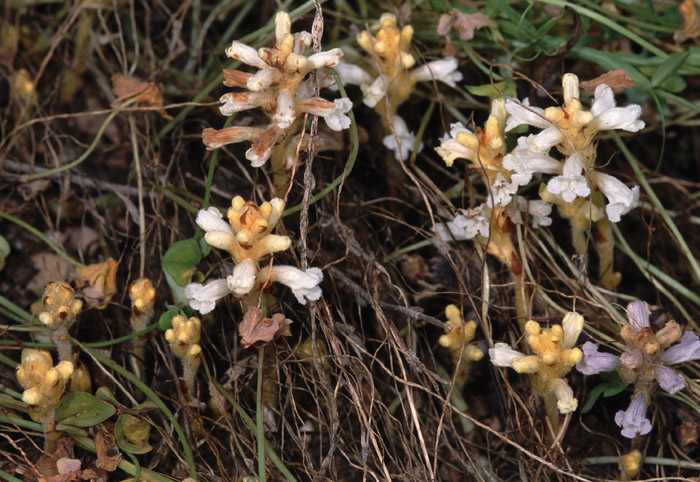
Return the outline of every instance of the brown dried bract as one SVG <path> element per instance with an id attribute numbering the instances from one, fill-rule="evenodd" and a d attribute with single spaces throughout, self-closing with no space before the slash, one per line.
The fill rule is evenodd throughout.
<path id="1" fill-rule="evenodd" d="M 224 69 L 223 72 L 224 78 L 223 85 L 230 87 L 239 87 L 246 88 L 248 79 L 253 75 L 237 70 L 232 70 Z"/>
<path id="2" fill-rule="evenodd" d="M 618 69 L 606 73 L 596 78 L 589 81 L 584 81 L 579 84 L 581 88 L 588 91 L 594 91 L 597 86 L 601 84 L 607 84 L 611 89 L 630 88 L 634 85 L 634 81 L 627 75 L 624 69 Z"/>
<path id="3" fill-rule="evenodd" d="M 115 74 L 112 78 L 112 90 L 116 98 L 113 103 L 115 105 L 135 96 L 136 96 L 136 104 L 140 106 L 155 107 L 163 107 L 163 96 L 161 88 L 154 83 L 148 82 L 142 82 L 132 78 L 119 74 Z M 162 109 L 158 109 L 159 114 L 169 120 L 173 118 Z"/>
<path id="4" fill-rule="evenodd" d="M 453 10 L 448 14 L 441 15 L 437 28 L 437 33 L 442 36 L 448 36 L 451 29 L 454 28 L 459 32 L 461 39 L 466 41 L 473 39 L 475 30 L 486 27 L 490 27 L 494 28 L 498 26 L 496 22 L 489 17 L 481 13 L 467 13 Z"/>
<path id="5" fill-rule="evenodd" d="M 109 258 L 104 262 L 76 268 L 80 278 L 76 281 L 82 286 L 88 285 L 81 290 L 87 302 L 91 305 L 97 305 L 97 309 L 104 309 L 116 292 L 116 277 L 118 264 L 116 260 Z"/>
<path id="6" fill-rule="evenodd" d="M 277 336 L 290 336 L 289 325 L 293 322 L 280 313 L 276 313 L 270 318 L 263 317 L 263 311 L 254 306 L 250 306 L 239 327 L 239 334 L 241 337 L 241 345 L 246 348 L 252 345 L 260 345 L 273 340 Z"/>

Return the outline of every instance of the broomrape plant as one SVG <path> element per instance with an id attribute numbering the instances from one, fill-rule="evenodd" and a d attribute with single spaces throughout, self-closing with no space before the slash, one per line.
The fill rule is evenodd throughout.
<path id="1" fill-rule="evenodd" d="M 414 29 L 409 24 L 399 29 L 396 16 L 390 13 L 384 13 L 372 28 L 376 35 L 363 31 L 357 35 L 357 43 L 371 56 L 366 63 L 366 68 L 343 61 L 335 68 L 345 85 L 350 84 L 359 85 L 363 93 L 363 104 L 375 109 L 381 116 L 387 134 L 383 139 L 383 144 L 394 152 L 396 160 L 407 160 L 415 142 L 415 135 L 409 129 L 405 121 L 396 114 L 398 107 L 407 100 L 414 91 L 418 82 L 427 82 L 440 81 L 453 88 L 462 80 L 462 74 L 458 70 L 458 61 L 454 56 L 429 62 L 415 68 L 416 59 L 410 52 Z M 423 150 L 420 144 L 418 151 Z"/>
<path id="2" fill-rule="evenodd" d="M 258 206 L 252 202 L 246 202 L 239 195 L 233 199 L 225 221 L 219 210 L 213 207 L 200 211 L 196 219 L 197 225 L 205 231 L 205 241 L 213 247 L 229 252 L 234 263 L 232 274 L 223 279 L 211 280 L 207 284 L 193 283 L 186 286 L 185 294 L 190 300 L 190 306 L 202 314 L 211 312 L 220 298 L 230 295 L 241 300 L 246 311 L 249 306 L 257 306 L 259 294 L 269 282 L 279 282 L 291 288 L 294 295 L 301 304 L 320 299 L 321 289 L 319 285 L 323 278 L 320 268 L 310 268 L 304 271 L 292 266 L 267 266 L 261 269 L 259 262 L 268 255 L 288 249 L 292 241 L 286 236 L 271 234 L 281 217 L 285 204 L 281 199 L 275 198 Z"/>
<path id="3" fill-rule="evenodd" d="M 219 130 L 208 128 L 203 131 L 203 142 L 210 151 L 231 143 L 252 142 L 245 155 L 253 167 L 261 167 L 270 159 L 273 172 L 291 170 L 297 156 L 297 148 L 308 150 L 309 134 L 304 145 L 301 136 L 295 135 L 301 128 L 305 114 L 322 116 L 331 130 L 340 131 L 350 127 L 350 118 L 346 115 L 353 105 L 347 97 L 331 101 L 314 95 L 314 77 L 310 75 L 318 70 L 319 75 L 316 79 L 318 88 L 330 87 L 334 82 L 324 67 L 336 67 L 343 55 L 340 48 L 307 56 L 305 52 L 313 42 L 310 32 L 291 33 L 291 17 L 285 12 L 279 12 L 275 18 L 275 43 L 273 47 L 256 49 L 235 40 L 226 50 L 226 55 L 259 70 L 254 75 L 237 70 L 224 70 L 224 85 L 246 91 L 226 93 L 220 99 L 220 111 L 222 115 L 229 116 L 237 112 L 258 108 L 270 117 L 271 121 L 267 126 L 253 127 L 236 126 Z M 277 192 L 285 192 L 288 181 L 276 178 Z"/>
<path id="4" fill-rule="evenodd" d="M 700 337 L 689 331 L 682 333 L 678 324 L 672 320 L 656 333 L 652 331 L 649 322 L 649 311 L 647 303 L 642 301 L 634 301 L 627 306 L 627 316 L 629 323 L 622 327 L 620 334 L 629 350 L 619 356 L 598 351 L 598 346 L 589 341 L 582 346 L 583 358 L 576 366 L 577 370 L 586 375 L 591 375 L 606 371 L 616 370 L 622 380 L 633 385 L 635 389 L 631 402 L 627 410 L 619 410 L 615 416 L 615 422 L 620 428 L 623 436 L 629 438 L 648 434 L 652 428 L 650 420 L 645 417 L 653 391 L 658 387 L 670 394 L 675 394 L 684 389 L 686 385 L 685 378 L 669 366 L 700 359 Z"/>

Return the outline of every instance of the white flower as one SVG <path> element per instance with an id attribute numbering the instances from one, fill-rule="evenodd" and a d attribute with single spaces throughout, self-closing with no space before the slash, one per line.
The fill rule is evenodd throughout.
<path id="1" fill-rule="evenodd" d="M 587 197 L 591 192 L 586 178 L 582 175 L 583 165 L 578 154 L 573 154 L 565 161 L 562 175 L 552 178 L 547 185 L 547 191 L 555 195 L 559 194 L 565 202 L 570 203 L 574 201 L 577 197 Z"/>
<path id="2" fill-rule="evenodd" d="M 536 134 L 532 134 L 525 138 L 528 146 L 533 153 L 547 154 L 552 147 L 562 142 L 563 136 L 559 128 L 555 126 L 550 126 Z"/>
<path id="3" fill-rule="evenodd" d="M 286 90 L 282 90 L 277 97 L 277 108 L 272 118 L 273 122 L 277 123 L 278 127 L 282 129 L 286 129 L 293 123 L 297 116 L 294 107 L 294 102 L 290 93 Z"/>
<path id="4" fill-rule="evenodd" d="M 640 106 L 635 104 L 629 105 L 625 107 L 617 107 L 614 98 L 612 90 L 608 85 L 601 84 L 596 87 L 594 97 L 594 101 L 591 107 L 591 112 L 594 117 L 593 124 L 599 130 L 620 129 L 632 132 L 636 132 L 642 129 L 645 125 L 644 121 L 639 120 L 642 110 Z"/>
<path id="5" fill-rule="evenodd" d="M 296 106 L 298 112 L 306 112 L 313 115 L 322 116 L 331 130 L 339 131 L 347 128 L 351 125 L 351 120 L 346 114 L 352 107 L 352 101 L 347 98 L 340 98 L 332 102 L 318 97 L 314 97 L 302 101 L 298 101 Z M 296 93 L 299 97 L 299 92 Z"/>
<path id="6" fill-rule="evenodd" d="M 566 381 L 561 378 L 554 378 L 550 383 L 550 388 L 557 401 L 557 408 L 561 414 L 573 413 L 577 408 L 578 404 L 578 400 L 573 395 L 573 391 Z"/>
<path id="7" fill-rule="evenodd" d="M 238 41 L 233 41 L 231 46 L 226 49 L 226 56 L 239 60 L 244 63 L 255 67 L 259 69 L 264 69 L 267 65 L 259 56 L 257 51 L 253 48 Z"/>
<path id="8" fill-rule="evenodd" d="M 226 279 L 218 279 L 209 282 L 205 285 L 198 283 L 192 283 L 187 285 L 184 291 L 185 295 L 190 301 L 190 305 L 194 310 L 198 311 L 202 314 L 206 314 L 214 310 L 216 301 L 230 293 Z"/>
<path id="9" fill-rule="evenodd" d="M 373 79 L 371 75 L 359 66 L 342 61 L 334 68 L 340 77 L 343 85 L 362 85 L 371 83 Z"/>
<path id="10" fill-rule="evenodd" d="M 562 326 L 564 334 L 563 345 L 564 349 L 570 349 L 574 347 L 581 332 L 582 332 L 584 324 L 584 318 L 579 314 L 575 312 L 568 312 L 564 317 L 562 321 Z"/>
<path id="11" fill-rule="evenodd" d="M 475 153 L 474 149 L 470 148 L 457 141 L 457 137 L 460 132 L 463 132 L 467 134 L 473 134 L 461 122 L 451 124 L 449 134 L 446 133 L 441 140 L 441 145 L 434 150 L 442 157 L 447 167 L 451 167 L 457 158 L 472 159 L 475 157 Z"/>
<path id="12" fill-rule="evenodd" d="M 374 107 L 378 103 L 380 99 L 384 98 L 387 89 L 385 85 L 384 77 L 380 75 L 370 84 L 361 84 L 361 88 L 363 95 L 363 103 L 369 107 Z"/>
<path id="13" fill-rule="evenodd" d="M 260 167 L 264 165 L 269 158 L 271 153 L 271 147 L 264 149 L 262 153 L 258 154 L 254 146 L 246 150 L 245 156 L 251 163 L 251 167 Z"/>
<path id="14" fill-rule="evenodd" d="M 552 222 L 551 216 L 552 205 L 540 200 L 529 200 L 521 196 L 518 196 L 518 209 L 523 212 L 527 212 L 529 214 L 533 228 L 537 228 L 541 226 L 550 226 Z"/>
<path id="15" fill-rule="evenodd" d="M 269 272 L 270 279 L 281 283 L 291 288 L 298 302 L 305 305 L 307 301 L 316 301 L 321 297 L 322 291 L 319 285 L 323 278 L 322 272 L 318 267 L 310 268 L 304 271 L 292 266 L 273 266 Z M 258 281 L 267 279 L 268 269 L 263 269 L 258 276 Z"/>
<path id="16" fill-rule="evenodd" d="M 323 67 L 334 67 L 338 66 L 343 56 L 342 49 L 336 48 L 329 51 L 317 53 L 312 55 L 307 58 L 309 65 L 312 69 L 319 69 Z M 297 52 L 300 54 L 304 52 Z"/>
<path id="17" fill-rule="evenodd" d="M 224 220 L 222 215 L 218 209 L 214 207 L 210 207 L 205 210 L 200 210 L 196 218 L 196 224 L 205 231 L 205 240 L 210 246 L 225 250 L 230 250 L 235 243 L 235 234 L 230 224 Z"/>
<path id="18" fill-rule="evenodd" d="M 616 223 L 620 221 L 621 216 L 627 213 L 639 204 L 639 185 L 631 189 L 613 176 L 598 172 L 594 173 L 597 186 L 609 201 L 606 207 L 606 212 L 609 220 Z"/>
<path id="19" fill-rule="evenodd" d="M 518 101 L 514 101 L 510 99 L 506 100 L 505 109 L 510 115 L 506 123 L 505 132 L 509 131 L 520 125 L 525 124 L 545 129 L 551 127 L 551 123 L 544 118 L 544 110 L 536 107 L 530 106 L 529 99 L 525 98 L 522 103 Z"/>
<path id="20" fill-rule="evenodd" d="M 408 160 L 410 153 L 413 149 L 416 139 L 414 133 L 409 131 L 405 122 L 400 116 L 395 115 L 392 120 L 392 125 L 395 132 L 393 132 L 383 138 L 383 145 L 389 149 L 394 151 L 396 160 Z M 417 152 L 422 151 L 423 147 L 422 141 Z"/>
<path id="21" fill-rule="evenodd" d="M 487 204 L 489 207 L 493 207 L 493 203 L 498 206 L 506 207 L 511 201 L 513 196 L 518 188 L 518 184 L 513 182 L 509 182 L 502 173 L 498 173 L 495 181 L 490 188 L 490 194 L 487 198 Z"/>
<path id="22" fill-rule="evenodd" d="M 226 278 L 227 288 L 238 297 L 248 294 L 254 287 L 258 270 L 257 264 L 252 259 L 245 259 L 239 264 L 235 266 L 232 274 Z"/>
<path id="23" fill-rule="evenodd" d="M 278 69 L 271 67 L 267 67 L 260 70 L 250 77 L 246 82 L 246 87 L 253 92 L 259 92 L 270 86 L 275 80 L 279 81 L 280 79 L 281 75 Z"/>
<path id="24" fill-rule="evenodd" d="M 216 207 L 210 207 L 205 210 L 201 209 L 198 213 L 195 222 L 200 228 L 206 232 L 214 232 L 219 231 L 226 232 L 232 235 L 234 234 L 232 227 L 228 222 L 224 220 L 221 212 Z"/>
<path id="25" fill-rule="evenodd" d="M 485 237 L 489 237 L 489 221 L 488 214 L 490 211 L 486 204 L 483 204 L 475 210 L 463 211 L 463 214 L 457 215 L 453 220 L 446 223 L 436 223 L 437 232 L 441 238 L 448 241 L 453 238 L 456 240 L 467 240 L 472 239 L 478 235 Z"/>
<path id="26" fill-rule="evenodd" d="M 539 173 L 553 174 L 561 171 L 562 167 L 561 162 L 545 154 L 541 154 L 533 151 L 525 144 L 526 140 L 522 142 L 520 137 L 518 146 L 503 158 L 502 166 L 511 172 L 511 181 L 519 186 L 527 185 L 531 180 L 534 174 Z"/>
<path id="27" fill-rule="evenodd" d="M 415 82 L 436 80 L 442 82 L 453 88 L 456 88 L 456 83 L 462 80 L 463 76 L 461 72 L 457 71 L 458 65 L 458 60 L 454 57 L 448 57 L 443 59 L 432 61 L 422 65 L 410 72 L 412 78 Z"/>
<path id="28" fill-rule="evenodd" d="M 496 343 L 493 348 L 489 349 L 489 356 L 492 364 L 501 367 L 511 367 L 512 362 L 518 360 L 526 358 L 524 354 L 512 349 L 507 343 Z"/>

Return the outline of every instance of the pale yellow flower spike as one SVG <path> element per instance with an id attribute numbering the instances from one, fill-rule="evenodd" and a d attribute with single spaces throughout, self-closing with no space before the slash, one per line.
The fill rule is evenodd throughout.
<path id="1" fill-rule="evenodd" d="M 634 450 L 621 456 L 619 465 L 621 472 L 621 480 L 631 480 L 636 477 L 640 470 L 642 461 L 642 453 L 638 450 Z"/>
<path id="2" fill-rule="evenodd" d="M 42 300 L 44 310 L 39 316 L 39 321 L 51 330 L 52 340 L 56 346 L 59 353 L 59 361 L 72 361 L 72 351 L 69 339 L 68 330 L 75 321 L 83 306 L 83 302 L 79 300 L 75 299 L 74 291 L 68 283 L 63 281 L 49 283 L 46 288 Z"/>
<path id="3" fill-rule="evenodd" d="M 128 290 L 132 305 L 131 311 L 130 322 L 132 328 L 134 332 L 139 332 L 147 328 L 150 321 L 153 316 L 156 291 L 151 281 L 147 278 L 139 278 L 131 283 Z M 145 354 L 145 346 L 146 338 L 143 336 L 132 339 L 133 356 L 130 357 L 131 364 L 137 374 L 141 377 L 143 370 L 142 362 Z"/>
<path id="4" fill-rule="evenodd" d="M 512 349 L 503 343 L 497 343 L 489 352 L 492 363 L 497 366 L 509 366 L 519 373 L 531 374 L 533 383 L 536 390 L 544 400 L 548 417 L 555 432 L 559 429 L 559 413 L 566 414 L 576 410 L 578 403 L 565 377 L 575 364 L 583 359 L 583 352 L 574 346 L 583 328 L 584 320 L 580 314 L 571 311 L 564 316 L 561 325 L 555 325 L 548 329 L 540 327 L 540 324 L 534 321 L 528 321 L 524 328 L 528 343 L 535 355 L 527 356 Z"/>
<path id="5" fill-rule="evenodd" d="M 183 366 L 183 376 L 188 392 L 188 396 L 192 399 L 194 392 L 194 381 L 201 359 L 201 348 L 198 344 L 200 338 L 201 324 L 198 318 L 192 317 L 188 320 L 177 314 L 172 321 L 172 328 L 165 331 L 165 338 L 169 343 L 173 354 L 182 360 Z"/>
<path id="6" fill-rule="evenodd" d="M 55 368 L 50 354 L 47 350 L 23 349 L 21 357 L 21 363 L 16 370 L 16 378 L 25 390 L 22 395 L 22 401 L 28 405 L 27 410 L 31 418 L 43 425 L 46 437 L 45 450 L 50 453 L 54 450 L 55 441 L 60 437 L 60 432 L 55 431 L 55 410 L 62 398 L 67 382 L 74 370 L 73 362 L 67 361 L 61 361 Z"/>
<path id="7" fill-rule="evenodd" d="M 473 320 L 465 323 L 461 316 L 459 309 L 456 305 L 452 304 L 446 307 L 445 312 L 447 323 L 453 328 L 449 332 L 443 335 L 439 339 L 439 344 L 444 347 L 450 350 L 454 364 L 460 363 L 457 369 L 457 373 L 455 377 L 455 389 L 460 391 L 467 382 L 471 362 L 475 362 L 481 360 L 484 354 L 480 349 L 473 345 L 466 345 L 474 339 L 477 325 Z"/>

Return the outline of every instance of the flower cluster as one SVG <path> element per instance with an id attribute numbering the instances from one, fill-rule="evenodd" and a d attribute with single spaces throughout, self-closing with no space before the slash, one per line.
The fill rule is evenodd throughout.
<path id="1" fill-rule="evenodd" d="M 22 399 L 28 406 L 28 412 L 32 419 L 42 424 L 47 435 L 47 450 L 50 440 L 55 440 L 55 436 L 49 436 L 51 432 L 55 431 L 55 410 L 60 402 L 66 387 L 67 382 L 74 370 L 74 364 L 69 361 L 62 361 L 54 367 L 52 358 L 49 352 L 45 350 L 23 349 L 21 357 L 21 363 L 16 370 L 16 376 L 18 381 L 25 389 L 22 395 Z"/>
<path id="2" fill-rule="evenodd" d="M 458 391 L 466 383 L 471 362 L 475 362 L 480 360 L 484 357 L 484 352 L 476 346 L 468 344 L 474 339 L 477 325 L 473 320 L 465 323 L 461 315 L 458 306 L 451 304 L 445 308 L 445 315 L 448 321 L 447 324 L 452 328 L 448 333 L 441 335 L 438 341 L 440 345 L 450 350 L 454 363 L 459 364 L 455 378 L 455 384 Z"/>
<path id="3" fill-rule="evenodd" d="M 131 310 L 130 323 L 134 332 L 138 332 L 146 329 L 153 315 L 156 295 L 156 291 L 151 281 L 147 278 L 138 278 L 130 284 L 128 290 L 131 303 Z M 146 335 L 132 339 L 132 346 L 133 355 L 131 359 L 135 371 L 140 375 L 143 367 L 142 363 L 145 355 L 145 349 Z"/>
<path id="4" fill-rule="evenodd" d="M 606 371 L 616 370 L 623 381 L 634 385 L 635 391 L 629 407 L 626 411 L 618 411 L 615 416 L 615 423 L 622 428 L 622 435 L 633 439 L 637 434 L 644 435 L 651 431 L 651 423 L 646 417 L 646 412 L 652 391 L 658 386 L 670 394 L 674 394 L 685 388 L 685 378 L 668 366 L 700 359 L 700 337 L 689 331 L 683 334 L 676 321 L 670 321 L 656 333 L 652 331 L 649 322 L 649 311 L 647 303 L 642 301 L 634 301 L 627 306 L 627 316 L 629 323 L 622 327 L 620 334 L 627 346 L 628 351 L 619 356 L 598 352 L 598 346 L 591 342 L 586 342 L 582 347 L 583 357 L 576 367 L 582 374 L 591 375 Z"/>
<path id="5" fill-rule="evenodd" d="M 645 125 L 640 119 L 641 107 L 636 104 L 617 108 L 611 87 L 601 83 L 596 89 L 590 111 L 584 111 L 579 98 L 579 79 L 573 74 L 565 74 L 563 78 L 564 103 L 562 107 L 550 107 L 545 110 L 530 106 L 527 99 L 522 103 L 511 100 L 506 101 L 506 109 L 510 115 L 506 127 L 506 132 L 524 124 L 543 129 L 539 134 L 529 136 L 520 141 L 518 146 L 504 161 L 504 166 L 518 174 L 517 179 L 521 185 L 529 181 L 534 173 L 557 174 L 548 181 L 542 194 L 546 201 L 562 206 L 570 205 L 578 198 L 587 198 L 598 189 L 609 199 L 604 211 L 610 221 L 618 222 L 622 216 L 638 204 L 639 188 L 630 189 L 620 181 L 609 175 L 595 171 L 597 137 L 602 130 L 620 129 L 632 132 L 640 131 Z M 587 216 L 591 221 L 599 221 L 604 213 L 593 208 L 603 207 L 591 199 L 594 204 L 578 208 L 582 215 L 588 210 L 591 214 Z M 566 159 L 559 161 L 548 155 L 553 147 Z"/>
<path id="6" fill-rule="evenodd" d="M 75 299 L 75 294 L 69 283 L 62 281 L 48 283 L 42 298 L 43 311 L 39 316 L 39 321 L 50 329 L 52 340 L 58 349 L 60 361 L 72 361 L 71 355 L 72 351 L 69 339 L 68 330 L 75 321 L 83 306 L 83 301 Z"/>
<path id="7" fill-rule="evenodd" d="M 575 411 L 578 405 L 578 401 L 573 395 L 573 391 L 564 377 L 582 358 L 582 351 L 574 346 L 583 328 L 584 320 L 580 314 L 573 312 L 569 312 L 564 317 L 561 325 L 555 325 L 548 329 L 542 329 L 536 321 L 528 321 L 525 326 L 525 332 L 527 336 L 527 342 L 534 354 L 529 356 L 514 350 L 504 343 L 496 343 L 494 347 L 488 351 L 492 364 L 502 367 L 510 367 L 519 373 L 532 374 L 535 388 L 546 402 L 548 414 L 552 414 L 553 401 L 556 401 L 556 409 L 563 414 Z"/>
<path id="8" fill-rule="evenodd" d="M 260 167 L 272 156 L 273 168 L 292 167 L 283 165 L 286 151 L 297 149 L 297 143 L 290 142 L 299 125 L 298 121 L 308 114 L 323 117 L 331 130 L 339 131 L 350 127 L 350 118 L 346 115 L 353 105 L 347 97 L 330 101 L 314 95 L 313 77 L 308 75 L 320 68 L 337 66 L 344 53 L 338 48 L 305 57 L 304 53 L 312 43 L 312 35 L 308 32 L 291 33 L 291 17 L 285 12 L 279 12 L 275 18 L 275 43 L 273 47 L 256 50 L 236 40 L 226 50 L 226 55 L 258 69 L 257 73 L 251 74 L 236 70 L 224 70 L 224 85 L 247 90 L 224 94 L 221 98 L 220 112 L 226 116 L 249 109 L 258 108 L 272 119 L 266 127 L 250 127 L 238 126 L 217 130 L 208 128 L 203 131 L 203 141 L 208 149 L 215 149 L 227 144 L 249 141 L 253 144 L 244 154 L 254 167 Z M 334 83 L 327 73 L 319 77 L 319 87 L 328 87 Z"/>
<path id="9" fill-rule="evenodd" d="M 564 103 L 562 107 L 551 107 L 545 110 L 529 105 L 527 98 L 523 102 L 494 100 L 491 113 L 484 129 L 473 133 L 461 124 L 453 124 L 436 150 L 449 167 L 460 157 L 472 162 L 467 167 L 481 173 L 488 190 L 486 201 L 467 216 L 462 215 L 438 229 L 441 235 L 449 232 L 457 239 L 491 236 L 494 246 L 489 251 L 507 265 L 512 244 L 507 235 L 509 222 L 521 223 L 521 211 L 529 212 L 534 227 L 551 225 L 549 215 L 553 204 L 558 206 L 559 213 L 569 220 L 572 226 L 575 248 L 578 254 L 586 254 L 589 225 L 596 223 L 596 247 L 599 251 L 601 282 L 607 289 L 615 289 L 621 277 L 612 271 L 613 251 L 611 222 L 616 222 L 639 203 L 639 187 L 630 188 L 614 177 L 595 170 L 597 138 L 602 130 L 619 129 L 636 132 L 645 126 L 639 118 L 642 109 L 637 105 L 617 107 L 610 87 L 604 84 L 597 86 L 590 111 L 584 111 L 579 98 L 579 80 L 574 74 L 566 74 L 563 79 Z M 503 134 L 523 124 L 543 129 L 540 133 L 520 137 L 515 148 L 507 153 Z M 540 200 L 528 200 L 516 194 L 519 188 L 541 175 L 553 176 L 539 189 Z M 554 147 L 563 161 L 551 156 L 550 152 Z"/>
<path id="10" fill-rule="evenodd" d="M 165 331 L 165 338 L 169 343 L 173 354 L 182 360 L 184 376 L 185 381 L 189 394 L 192 395 L 194 388 L 194 379 L 201 360 L 201 348 L 199 345 L 201 326 L 200 320 L 196 317 L 192 317 L 188 320 L 182 316 L 177 315 L 172 318 L 172 328 Z"/>
<path id="11" fill-rule="evenodd" d="M 280 220 L 285 204 L 281 199 L 275 198 L 258 206 L 252 202 L 245 202 L 242 197 L 238 196 L 233 199 L 225 221 L 218 209 L 211 207 L 198 213 L 196 220 L 197 225 L 206 232 L 205 240 L 209 245 L 229 252 L 233 258 L 234 266 L 232 274 L 223 279 L 211 280 L 205 285 L 198 283 L 191 283 L 185 287 L 185 294 L 190 300 L 190 306 L 204 315 L 214 309 L 217 300 L 230 294 L 247 302 L 247 297 L 256 296 L 266 283 L 277 281 L 291 288 L 298 301 L 303 304 L 310 300 L 314 301 L 320 299 L 321 291 L 319 285 L 323 278 L 320 268 L 310 268 L 304 271 L 291 266 L 274 266 L 261 269 L 259 265 L 260 260 L 270 254 L 288 249 L 292 243 L 287 236 L 275 235 L 271 233 Z"/>
<path id="12" fill-rule="evenodd" d="M 376 109 L 382 117 L 386 131 L 390 133 L 382 140 L 385 146 L 394 151 L 397 160 L 406 160 L 415 143 L 415 136 L 408 128 L 404 120 L 396 114 L 398 107 L 410 97 L 418 82 L 428 82 L 440 81 L 454 88 L 462 78 L 462 74 L 457 70 L 458 62 L 454 56 L 429 62 L 415 68 L 415 58 L 410 52 L 413 28 L 407 25 L 399 30 L 395 14 L 385 13 L 373 28 L 375 36 L 364 30 L 357 37 L 358 44 L 371 56 L 366 63 L 367 70 L 360 66 L 342 61 L 336 68 L 344 84 L 355 84 L 360 86 L 364 95 L 363 101 L 365 105 Z"/>

